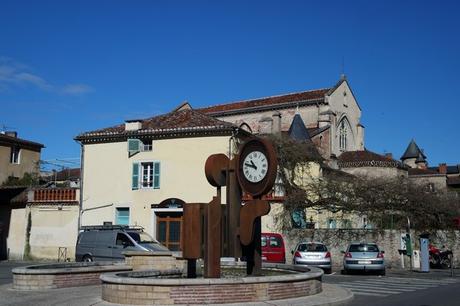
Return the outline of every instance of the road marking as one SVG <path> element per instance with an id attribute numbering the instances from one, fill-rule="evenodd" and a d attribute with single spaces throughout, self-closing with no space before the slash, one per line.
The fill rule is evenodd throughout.
<path id="1" fill-rule="evenodd" d="M 375 281 L 359 281 L 357 282 L 352 282 L 355 283 L 360 283 L 377 285 L 382 286 L 395 286 L 411 288 L 420 289 L 426 289 L 432 287 L 437 287 L 433 285 L 417 284 L 412 284 L 398 283 L 394 283 L 387 281 L 383 281 L 379 282 Z"/>
<path id="2" fill-rule="evenodd" d="M 383 297 L 394 294 L 398 294 L 408 292 L 413 292 L 419 290 L 424 290 L 450 284 L 457 283 L 459 280 L 449 279 L 430 279 L 410 278 L 388 277 L 382 278 L 367 278 L 359 280 L 343 280 L 336 284 L 352 291 L 355 295 L 366 295 L 379 297 Z"/>
<path id="3" fill-rule="evenodd" d="M 353 294 L 357 295 L 372 296 L 385 297 L 389 295 L 386 294 L 371 293 L 367 292 L 362 292 L 354 290 L 353 289 Z"/>
<path id="4" fill-rule="evenodd" d="M 354 287 L 355 283 L 356 284 L 359 286 L 374 288 L 379 289 L 383 288 L 387 289 L 403 291 L 415 291 L 419 289 L 426 289 L 426 287 L 422 288 L 418 288 L 406 287 L 402 288 L 398 287 L 391 286 L 393 287 L 382 287 L 382 286 L 377 284 L 373 284 L 359 283 L 353 282 L 353 284 L 348 285 Z"/>

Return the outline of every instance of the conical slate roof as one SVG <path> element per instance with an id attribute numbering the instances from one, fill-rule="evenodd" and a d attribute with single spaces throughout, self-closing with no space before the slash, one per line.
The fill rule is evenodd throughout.
<path id="1" fill-rule="evenodd" d="M 307 129 L 300 115 L 296 114 L 294 117 L 288 132 L 288 135 L 293 139 L 297 141 L 302 141 L 311 142 L 311 138 Z"/>
<path id="2" fill-rule="evenodd" d="M 420 154 L 423 159 L 427 158 L 417 145 L 413 139 L 412 139 L 405 152 L 401 158 L 401 160 L 403 160 L 411 158 L 418 158 Z"/>
<path id="3" fill-rule="evenodd" d="M 417 158 L 415 162 L 416 163 L 425 163 L 426 161 L 422 154 L 423 153 L 420 153 Z"/>

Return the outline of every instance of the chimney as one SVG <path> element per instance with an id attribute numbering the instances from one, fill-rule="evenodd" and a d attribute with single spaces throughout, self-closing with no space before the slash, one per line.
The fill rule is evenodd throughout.
<path id="1" fill-rule="evenodd" d="M 17 132 L 15 131 L 5 131 L 5 135 L 12 137 L 17 138 Z"/>
<path id="2" fill-rule="evenodd" d="M 440 163 L 438 168 L 438 172 L 441 174 L 447 174 L 447 167 L 446 163 Z"/>
<path id="3" fill-rule="evenodd" d="M 142 128 L 142 124 L 141 120 L 126 120 L 125 123 L 125 131 L 136 131 Z"/>
<path id="4" fill-rule="evenodd" d="M 392 153 L 385 153 L 385 155 L 384 155 L 386 158 L 391 160 L 392 158 L 393 160 L 393 156 Z"/>

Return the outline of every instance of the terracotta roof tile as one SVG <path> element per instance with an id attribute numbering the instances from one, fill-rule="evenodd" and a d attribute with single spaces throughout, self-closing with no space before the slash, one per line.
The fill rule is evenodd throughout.
<path id="1" fill-rule="evenodd" d="M 88 137 L 101 136 L 108 135 L 112 136 L 121 135 L 131 135 L 137 133 L 142 133 L 146 134 L 151 133 L 175 133 L 187 130 L 215 130 L 230 129 L 235 126 L 232 124 L 209 116 L 192 109 L 181 109 L 166 114 L 144 119 L 140 119 L 142 129 L 134 131 L 125 131 L 125 125 L 123 124 L 88 132 L 82 133 L 75 138 L 78 140 L 82 140 Z"/>
<path id="2" fill-rule="evenodd" d="M 279 106 L 288 103 L 298 102 L 305 101 L 316 100 L 324 98 L 331 88 L 327 88 L 323 89 L 320 89 L 288 94 L 255 99 L 232 102 L 203 108 L 197 110 L 209 114 L 224 112 L 240 110 L 244 110 L 254 108 L 266 106 Z"/>

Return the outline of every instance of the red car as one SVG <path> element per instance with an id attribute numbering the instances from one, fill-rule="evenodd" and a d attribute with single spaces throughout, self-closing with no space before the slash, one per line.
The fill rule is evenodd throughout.
<path id="1" fill-rule="evenodd" d="M 262 249 L 262 259 L 264 262 L 279 263 L 285 263 L 286 261 L 285 250 L 285 246 L 283 238 L 281 234 L 275 233 L 262 233 L 262 243 L 261 241 Z"/>

